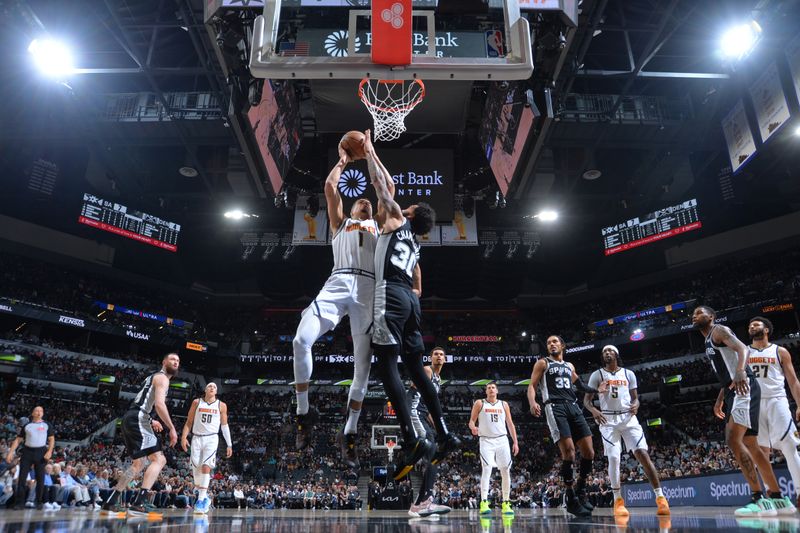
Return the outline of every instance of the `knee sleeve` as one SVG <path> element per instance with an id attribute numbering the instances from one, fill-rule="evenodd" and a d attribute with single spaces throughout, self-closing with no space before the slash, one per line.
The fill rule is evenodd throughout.
<path id="1" fill-rule="evenodd" d="M 314 342 L 319 338 L 321 334 L 326 332 L 333 326 L 330 322 L 315 315 L 312 312 L 308 311 L 303 314 L 295 336 L 293 340 L 294 370 L 295 383 L 308 383 L 312 374 L 313 364 L 313 360 L 311 352 L 311 348 Z"/>
<path id="2" fill-rule="evenodd" d="M 354 375 L 352 384 L 349 393 L 349 399 L 359 402 L 363 401 L 367 390 L 370 371 L 372 351 L 371 344 L 371 337 L 368 335 L 359 334 L 353 335 L 354 355 Z"/>
<path id="3" fill-rule="evenodd" d="M 561 477 L 565 484 L 572 484 L 574 478 L 573 465 L 573 461 L 563 460 L 561 466 L 560 473 Z"/>

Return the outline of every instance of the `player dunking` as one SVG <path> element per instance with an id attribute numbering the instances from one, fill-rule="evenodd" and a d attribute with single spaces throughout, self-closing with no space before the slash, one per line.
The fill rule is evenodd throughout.
<path id="1" fill-rule="evenodd" d="M 757 437 L 759 424 L 760 386 L 748 364 L 749 350 L 727 326 L 715 324 L 716 312 L 708 306 L 698 306 L 693 312 L 692 323 L 705 337 L 705 352 L 717 376 L 721 386 L 718 397 L 713 409 L 715 416 L 725 421 L 725 433 L 726 441 L 736 459 L 752 493 L 752 501 L 746 506 L 735 511 L 736 516 L 773 516 L 777 513 L 771 500 L 763 496 L 756 471 L 756 464 L 762 472 L 762 476 L 769 489 L 778 490 L 769 460 L 757 444 Z"/>
<path id="2" fill-rule="evenodd" d="M 605 392 L 608 384 L 604 382 L 596 389 L 586 386 L 576 372 L 574 366 L 563 359 L 566 346 L 562 338 L 556 335 L 550 335 L 546 342 L 548 356 L 537 361 L 534 365 L 530 382 L 527 392 L 531 413 L 535 416 L 540 417 L 543 409 L 536 401 L 536 387 L 540 386 L 545 413 L 552 438 L 558 445 L 562 457 L 561 474 L 562 480 L 566 487 L 566 497 L 567 511 L 577 516 L 590 516 L 594 507 L 586 500 L 585 491 L 587 477 L 591 474 L 594 454 L 591 431 L 578 404 L 576 395 L 572 388 L 574 382 L 580 392 Z M 576 444 L 581 454 L 579 475 L 575 489 L 573 489 L 574 474 L 573 469 L 576 452 Z"/>
<path id="3" fill-rule="evenodd" d="M 423 476 L 423 481 L 416 500 L 411 506 L 408 512 L 411 517 L 423 517 L 435 514 L 445 514 L 451 511 L 450 507 L 433 503 L 434 487 L 438 473 L 438 465 L 431 463 L 435 450 L 432 446 L 428 454 Z M 425 404 L 421 400 L 421 395 L 413 384 L 408 392 L 412 423 L 418 434 L 430 440 L 435 439 L 436 433 L 432 426 L 431 417 Z M 441 389 L 441 372 L 446 360 L 444 349 L 436 346 L 431 352 L 431 365 L 423 368 L 438 394 Z"/>
<path id="4" fill-rule="evenodd" d="M 396 409 L 403 437 L 403 451 L 394 480 L 403 479 L 418 461 L 427 455 L 432 445 L 426 438 L 417 434 L 412 422 L 397 364 L 399 355 L 431 415 L 437 435 L 438 448 L 430 463 L 436 464 L 460 446 L 460 440 L 447 430 L 436 390 L 424 370 L 422 358 L 424 349 L 420 328 L 421 312 L 418 294 L 413 291 L 415 276 L 418 284 L 421 276 L 418 263 L 420 247 L 416 237 L 429 233 L 435 223 L 435 213 L 429 205 L 422 203 L 414 205 L 403 211 L 391 195 L 391 175 L 379 165 L 367 129 L 365 150 L 369 173 L 380 203 L 384 205 L 386 217 L 375 252 L 375 272 L 376 276 L 373 333 L 372 340 L 377 358 L 378 369 L 388 397 Z"/>
<path id="5" fill-rule="evenodd" d="M 216 459 L 219 442 L 218 435 L 221 430 L 227 446 L 226 457 L 230 458 L 233 454 L 231 435 L 227 417 L 227 405 L 217 398 L 217 387 L 215 383 L 211 382 L 206 385 L 204 397 L 195 399 L 192 403 L 181 435 L 181 446 L 185 452 L 189 449 L 189 444 L 187 439 L 190 429 L 192 434 L 191 449 L 191 461 L 195 487 L 198 491 L 198 498 L 194 508 L 194 514 L 206 514 L 210 506 L 210 500 L 207 496 L 212 470 L 216 464 Z"/>
<path id="6" fill-rule="evenodd" d="M 315 413 L 309 410 L 308 392 L 313 364 L 311 347 L 321 335 L 335 328 L 345 315 L 349 315 L 354 351 L 354 375 L 349 394 L 349 412 L 345 428 L 339 438 L 344 462 L 352 468 L 359 468 L 356 441 L 357 424 L 368 383 L 372 352 L 368 330 L 372 321 L 375 280 L 374 267 L 374 255 L 383 211 L 380 203 L 374 220 L 371 202 L 366 199 L 359 199 L 352 206 L 349 217 L 344 217 L 342 200 L 338 187 L 342 172 L 351 159 L 339 145 L 339 159 L 327 177 L 324 188 L 331 231 L 334 235 L 332 241 L 334 263 L 332 272 L 319 294 L 303 312 L 293 343 L 295 385 L 297 401 L 297 427 L 296 446 L 300 451 L 309 445 Z M 389 192 L 390 196 L 395 192 L 392 181 Z M 377 157 L 376 164 L 383 167 Z"/>
<path id="7" fill-rule="evenodd" d="M 800 385 L 791 360 L 791 356 L 786 348 L 772 344 L 769 340 L 774 331 L 773 324 L 766 318 L 758 316 L 750 319 L 748 331 L 751 341 L 749 349 L 749 365 L 761 387 L 761 396 L 757 442 L 768 458 L 772 449 L 779 449 L 785 457 L 795 488 L 800 487 L 800 458 L 797 447 L 800 441 L 786 394 L 787 383 L 796 403 L 800 404 Z M 789 498 L 774 496 L 772 500 L 778 514 L 793 514 L 797 510 Z M 800 406 L 795 415 L 800 418 Z M 757 465 L 759 472 L 764 476 L 760 465 Z"/>
<path id="8" fill-rule="evenodd" d="M 486 399 L 474 401 L 468 425 L 473 435 L 480 437 L 480 454 L 482 470 L 480 486 L 481 493 L 480 514 L 490 514 L 488 495 L 490 482 L 493 468 L 499 468 L 501 475 L 502 502 L 501 507 L 502 514 L 508 516 L 514 515 L 510 500 L 511 481 L 510 470 L 512 462 L 512 452 L 515 457 L 519 452 L 516 430 L 510 411 L 508 403 L 497 398 L 498 388 L 496 382 L 490 382 L 485 386 Z M 510 433 L 513 447 L 509 448 L 508 434 Z"/>
<path id="9" fill-rule="evenodd" d="M 608 390 L 599 396 L 600 411 L 593 406 L 594 393 L 585 393 L 583 402 L 585 407 L 592 415 L 599 426 L 605 454 L 608 460 L 608 469 L 614 500 L 614 516 L 629 516 L 629 512 L 625 506 L 620 483 L 620 467 L 623 439 L 627 450 L 632 452 L 642 466 L 647 477 L 653 487 L 656 498 L 657 515 L 669 515 L 670 511 L 667 499 L 663 495 L 657 470 L 648 453 L 648 449 L 643 430 L 636 416 L 639 406 L 637 378 L 633 371 L 621 367 L 619 351 L 616 346 L 608 345 L 602 348 L 603 368 L 593 371 L 588 382 L 589 387 L 598 388 L 602 382 L 607 382 Z"/>
<path id="10" fill-rule="evenodd" d="M 160 440 L 154 432 L 162 432 L 165 425 L 169 432 L 169 447 L 175 446 L 177 439 L 177 432 L 172 422 L 165 402 L 170 379 L 177 374 L 180 364 L 180 357 L 174 353 L 169 353 L 162 359 L 162 368 L 157 372 L 147 377 L 129 409 L 122 419 L 121 430 L 127 453 L 133 458 L 132 464 L 124 473 L 103 505 L 103 511 L 117 516 L 124 515 L 126 509 L 118 504 L 119 495 L 128 488 L 128 484 L 138 476 L 144 466 L 144 457 L 151 461 L 144 474 L 140 489 L 135 496 L 127 513 L 136 516 L 149 516 L 154 519 L 161 516 L 154 506 L 146 501 L 146 494 L 152 487 L 166 463 Z M 155 411 L 161 421 L 152 420 L 151 415 Z"/>

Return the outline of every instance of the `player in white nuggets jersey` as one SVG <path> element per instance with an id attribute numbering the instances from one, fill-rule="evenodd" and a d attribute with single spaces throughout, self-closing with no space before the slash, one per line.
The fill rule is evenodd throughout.
<path id="1" fill-rule="evenodd" d="M 218 435 L 221 429 L 227 446 L 226 457 L 231 457 L 233 452 L 230 429 L 227 418 L 227 405 L 217 398 L 217 387 L 215 383 L 211 382 L 206 385 L 204 397 L 195 399 L 192 403 L 181 435 L 181 445 L 184 451 L 188 451 L 189 445 L 187 438 L 191 429 L 192 434 L 191 449 L 191 461 L 194 477 L 194 484 L 198 491 L 198 498 L 194 508 L 195 514 L 207 514 L 210 504 L 210 500 L 207 495 L 212 470 L 216 464 L 216 458 L 219 442 Z"/>
<path id="2" fill-rule="evenodd" d="M 636 416 L 639 406 L 636 376 L 632 371 L 622 367 L 618 348 L 612 345 L 607 345 L 602 350 L 603 367 L 593 372 L 588 380 L 589 387 L 596 388 L 603 382 L 607 382 L 609 388 L 603 393 L 599 393 L 600 411 L 593 405 L 594 393 L 584 394 L 584 405 L 598 424 L 603 442 L 605 455 L 608 459 L 608 469 L 614 500 L 614 516 L 629 516 L 629 512 L 625 507 L 620 484 L 620 466 L 623 440 L 627 451 L 631 452 L 640 463 L 655 492 L 658 515 L 670 515 L 668 500 L 664 497 L 657 471 L 648 453 L 648 448 L 642 428 Z"/>
<path id="3" fill-rule="evenodd" d="M 785 457 L 795 488 L 800 487 L 800 457 L 796 448 L 800 442 L 794 419 L 786 394 L 787 383 L 796 403 L 800 405 L 800 386 L 788 350 L 771 343 L 769 339 L 774 330 L 771 321 L 766 318 L 758 316 L 751 319 L 749 323 L 748 332 L 751 339 L 749 364 L 761 388 L 758 441 L 768 458 L 772 449 L 779 449 Z M 780 500 L 772 499 L 779 514 L 793 514 L 797 509 L 787 496 Z M 795 415 L 800 419 L 800 406 Z"/>
<path id="4" fill-rule="evenodd" d="M 375 285 L 374 257 L 379 231 L 384 215 L 380 202 L 374 220 L 372 206 L 368 199 L 359 199 L 353 205 L 348 218 L 344 216 L 342 199 L 339 190 L 339 183 L 343 170 L 351 160 L 345 151 L 339 145 L 339 160 L 330 172 L 324 185 L 329 223 L 333 235 L 332 243 L 334 263 L 332 272 L 319 294 L 303 312 L 293 343 L 295 385 L 297 398 L 297 429 L 296 446 L 300 451 L 309 445 L 315 412 L 309 410 L 308 392 L 313 366 L 311 347 L 321 335 L 335 328 L 345 315 L 349 315 L 354 351 L 354 374 L 349 396 L 349 413 L 347 422 L 340 440 L 344 462 L 352 468 L 358 468 L 357 450 L 355 446 L 357 423 L 368 384 L 372 351 L 368 332 L 373 320 L 373 305 Z M 394 195 L 394 184 L 390 181 L 390 194 Z"/>
<path id="5" fill-rule="evenodd" d="M 510 469 L 512 462 L 512 452 L 515 457 L 519 452 L 516 430 L 507 402 L 497 399 L 498 390 L 497 385 L 493 380 L 485 386 L 486 399 L 474 401 L 468 426 L 474 436 L 479 436 L 480 444 L 480 454 L 482 470 L 480 487 L 481 493 L 480 514 L 490 514 L 488 495 L 492 472 L 493 468 L 499 468 L 501 475 L 502 500 L 501 511 L 503 515 L 514 515 L 510 502 Z M 509 433 L 514 447 L 509 449 Z"/>
<path id="6" fill-rule="evenodd" d="M 711 363 L 720 383 L 720 391 L 713 410 L 715 416 L 725 421 L 725 433 L 726 441 L 737 461 L 752 493 L 752 502 L 734 512 L 736 516 L 775 516 L 777 512 L 771 499 L 764 497 L 756 471 L 757 466 L 771 495 L 779 489 L 768 458 L 758 445 L 757 438 L 759 424 L 760 386 L 748 364 L 749 350 L 727 326 L 715 324 L 716 312 L 711 308 L 704 305 L 695 308 L 692 317 L 692 325 L 704 335 L 706 356 Z"/>

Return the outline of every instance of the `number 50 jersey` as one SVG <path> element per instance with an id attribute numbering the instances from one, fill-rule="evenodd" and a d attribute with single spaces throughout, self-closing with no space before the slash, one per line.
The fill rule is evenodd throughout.
<path id="1" fill-rule="evenodd" d="M 406 218 L 403 224 L 393 232 L 380 234 L 375 251 L 375 268 L 376 284 L 383 282 L 400 283 L 410 288 L 413 286 L 412 279 L 414 269 L 419 259 L 420 247 L 411 229 L 410 221 Z"/>
<path id="2" fill-rule="evenodd" d="M 197 409 L 195 413 L 192 430 L 193 436 L 200 436 L 217 435 L 220 430 L 220 400 L 218 399 L 211 403 L 207 403 L 201 397 L 198 401 Z"/>

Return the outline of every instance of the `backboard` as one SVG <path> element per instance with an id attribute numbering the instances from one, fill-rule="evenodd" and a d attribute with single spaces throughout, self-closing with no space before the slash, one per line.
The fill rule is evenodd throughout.
<path id="1" fill-rule="evenodd" d="M 249 67 L 253 77 L 272 79 L 380 79 L 403 80 L 417 79 L 430 80 L 516 80 L 529 78 L 534 70 L 530 28 L 527 20 L 521 16 L 519 0 L 498 0 L 496 11 L 500 20 L 498 25 L 485 24 L 471 32 L 477 40 L 478 53 L 454 54 L 442 48 L 453 48 L 454 32 L 436 31 L 442 15 L 434 10 L 438 2 L 430 0 L 416 0 L 412 2 L 413 54 L 409 65 L 378 65 L 373 62 L 369 52 L 371 42 L 369 1 L 347 1 L 337 0 L 321 1 L 311 4 L 320 7 L 339 8 L 338 20 L 347 20 L 347 28 L 335 29 L 323 39 L 322 51 L 314 44 L 321 40 L 312 34 L 320 30 L 311 27 L 312 16 L 307 16 L 296 36 L 286 37 L 286 23 L 280 18 L 296 12 L 291 0 L 266 0 L 262 14 L 254 22 Z"/>

